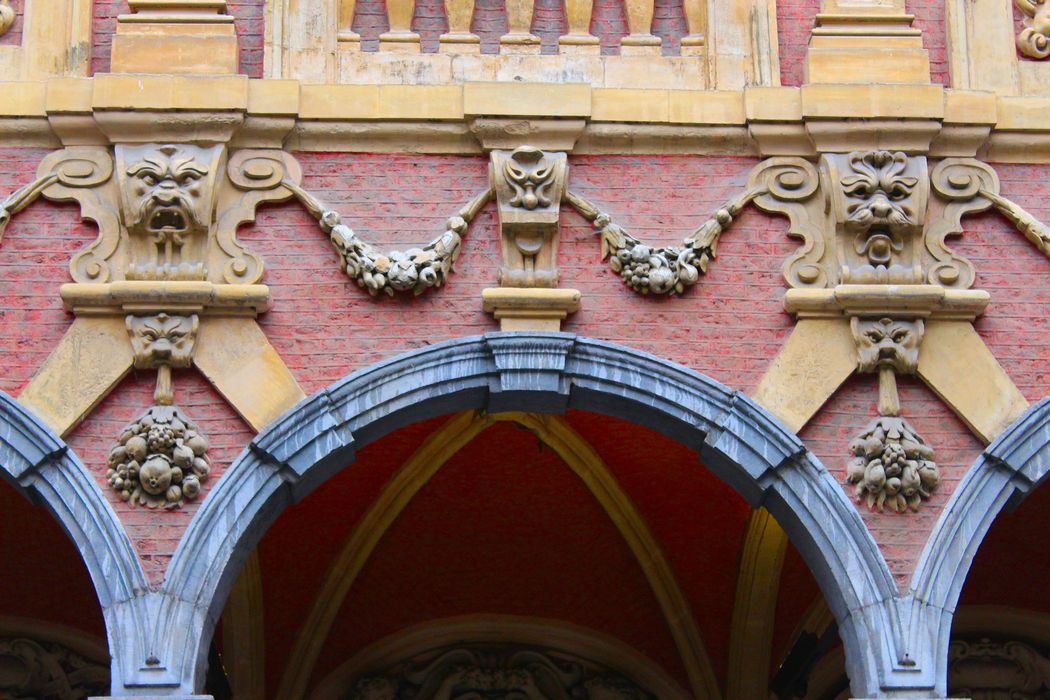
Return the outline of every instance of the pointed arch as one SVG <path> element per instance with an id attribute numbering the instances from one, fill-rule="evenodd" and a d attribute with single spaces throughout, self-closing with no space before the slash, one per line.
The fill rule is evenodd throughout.
<path id="1" fill-rule="evenodd" d="M 381 539 L 413 498 L 455 454 L 496 422 L 511 422 L 535 434 L 541 442 L 551 448 L 582 482 L 599 503 L 632 551 L 660 606 L 690 681 L 693 697 L 720 700 L 721 693 L 704 644 L 687 600 L 660 548 L 629 496 L 624 492 L 608 468 L 586 440 L 561 418 L 528 413 L 490 414 L 465 410 L 437 429 L 398 470 L 354 529 L 333 562 L 310 613 L 301 625 L 277 696 L 278 700 L 291 700 L 304 697 L 317 660 L 340 608 L 355 580 Z"/>
<path id="2" fill-rule="evenodd" d="M 236 575 L 251 549 L 285 506 L 300 499 L 354 459 L 355 449 L 411 422 L 462 411 L 561 413 L 571 407 L 621 418 L 658 431 L 697 451 L 699 460 L 754 506 L 764 506 L 777 519 L 808 563 L 840 624 L 856 695 L 874 697 L 885 689 L 934 686 L 922 648 L 928 641 L 899 606 L 895 584 L 878 547 L 839 484 L 791 432 L 745 396 L 684 367 L 626 347 L 563 333 L 514 332 L 456 339 L 400 355 L 354 373 L 304 401 L 265 429 L 223 475 L 193 518 L 171 562 L 153 625 L 143 633 L 188 693 L 201 684 L 207 642 Z"/>

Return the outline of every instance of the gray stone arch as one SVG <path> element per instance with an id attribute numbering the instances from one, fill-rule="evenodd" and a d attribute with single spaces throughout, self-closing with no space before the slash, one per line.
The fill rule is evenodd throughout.
<path id="1" fill-rule="evenodd" d="M 46 507 L 73 541 L 87 568 L 103 612 L 110 650 L 123 646 L 121 629 L 130 618 L 145 625 L 147 615 L 140 605 L 148 584 L 134 549 L 120 521 L 95 482 L 73 451 L 30 413 L 7 394 L 0 392 L 0 476 L 32 501 Z"/>
<path id="2" fill-rule="evenodd" d="M 945 507 L 926 544 L 909 586 L 909 597 L 916 607 L 926 608 L 929 621 L 938 625 L 934 658 L 938 666 L 937 675 L 946 679 L 948 652 L 952 620 L 965 580 L 977 551 L 995 520 L 1005 510 L 1011 510 L 1050 476 L 1050 396 L 1030 409 L 1002 432 L 982 453 L 962 478 Z"/>
<path id="3" fill-rule="evenodd" d="M 881 697 L 921 692 L 927 698 L 936 684 L 928 662 L 926 628 L 914 633 L 916 620 L 908 617 L 882 554 L 840 485 L 791 433 L 747 397 L 686 368 L 625 347 L 563 333 L 520 333 L 463 338 L 422 348 L 367 367 L 304 400 L 258 435 L 215 485 L 192 520 L 172 560 L 165 582 L 153 596 L 151 628 L 127 641 L 147 646 L 125 650 L 128 660 L 152 654 L 169 687 L 188 694 L 201 687 L 207 644 L 237 573 L 251 550 L 284 507 L 304 496 L 353 460 L 356 449 L 398 428 L 429 417 L 470 409 L 559 413 L 571 407 L 617 417 L 655 429 L 696 450 L 699 459 L 752 504 L 766 506 L 779 521 L 807 561 L 839 623 L 856 696 Z M 137 671 L 126 678 L 130 684 L 114 693 L 133 694 L 147 679 Z"/>

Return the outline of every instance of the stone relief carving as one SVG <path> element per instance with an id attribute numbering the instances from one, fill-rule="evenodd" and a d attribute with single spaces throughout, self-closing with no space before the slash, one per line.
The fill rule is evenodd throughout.
<path id="1" fill-rule="evenodd" d="M 394 668 L 359 677 L 344 700 L 466 700 L 479 697 L 497 699 L 526 698 L 534 700 L 653 700 L 655 696 L 623 676 L 585 660 L 562 652 L 522 645 L 469 645 L 447 648 L 419 655 Z"/>
<path id="2" fill-rule="evenodd" d="M 928 179 L 925 158 L 908 158 L 904 153 L 874 150 L 840 154 L 826 154 L 822 158 L 832 181 L 838 184 L 832 197 L 832 206 L 836 220 L 838 261 L 840 266 L 840 282 L 856 284 L 914 284 L 923 282 L 921 251 L 922 236 L 928 192 Z"/>
<path id="3" fill-rule="evenodd" d="M 1017 38 L 1017 47 L 1023 55 L 1037 59 L 1042 59 L 1050 55 L 1050 5 L 1044 0 L 1014 0 L 1014 4 L 1025 16 L 1023 20 L 1023 28 Z"/>
<path id="4" fill-rule="evenodd" d="M 155 405 L 126 427 L 109 453 L 107 478 L 110 486 L 118 493 L 121 499 L 133 505 L 139 504 L 151 508 L 175 509 L 186 500 L 193 500 L 199 495 L 202 482 L 208 478 L 211 467 L 207 452 L 208 444 L 196 425 L 177 407 L 170 405 Z"/>
<path id="5" fill-rule="evenodd" d="M 682 246 L 655 247 L 645 244 L 627 232 L 596 205 L 574 192 L 566 192 L 565 200 L 593 224 L 601 239 L 601 256 L 632 290 L 644 294 L 680 294 L 696 283 L 716 256 L 717 244 L 721 235 L 746 206 L 754 202 L 761 208 L 781 210 L 770 202 L 776 200 L 784 204 L 796 204 L 812 198 L 818 187 L 818 179 L 815 169 L 803 160 L 794 158 L 771 158 L 756 167 L 745 190 L 716 211 L 713 216 L 684 239 Z M 806 249 L 823 248 L 808 225 L 801 223 L 792 228 L 793 235 L 800 235 L 807 239 Z M 792 215 L 793 224 L 801 217 Z M 803 268 L 803 277 L 809 274 Z"/>
<path id="6" fill-rule="evenodd" d="M 917 510 L 922 500 L 928 499 L 940 480 L 939 471 L 933 459 L 934 453 L 906 420 L 899 417 L 881 416 L 869 424 L 849 445 L 853 456 L 847 466 L 847 483 L 855 485 L 855 497 L 872 509 L 883 510 L 887 505 L 897 512 L 904 512 L 908 509 Z"/>
<path id="7" fill-rule="evenodd" d="M 601 256 L 632 290 L 642 294 L 682 294 L 686 288 L 695 285 L 714 257 L 719 237 L 733 219 L 758 193 L 750 190 L 717 210 L 713 218 L 704 223 L 683 240 L 682 247 L 655 247 L 644 244 L 613 221 L 609 215 L 579 195 L 569 192 L 566 200 L 594 225 L 601 242 Z"/>
<path id="8" fill-rule="evenodd" d="M 90 696 L 103 696 L 109 693 L 109 670 L 107 666 L 95 663 L 57 643 L 37 641 L 25 638 L 9 637 L 0 639 L 0 697 L 15 700 L 83 700 Z"/>
<path id="9" fill-rule="evenodd" d="M 175 316 L 161 313 L 154 316 L 126 316 L 126 324 L 134 353 L 134 366 L 139 369 L 156 369 L 158 374 L 153 406 L 124 430 L 109 454 L 107 480 L 123 501 L 152 508 L 176 508 L 186 500 L 195 500 L 210 471 L 207 442 L 197 427 L 182 410 L 173 405 L 172 367 L 191 367 L 199 321 L 197 315 Z"/>
<path id="10" fill-rule="evenodd" d="M 1019 641 L 994 641 L 985 637 L 976 641 L 953 641 L 949 648 L 948 673 L 948 684 L 952 696 L 963 696 L 977 700 L 1045 700 L 1050 697 L 1050 660 L 1032 646 Z"/>
<path id="11" fill-rule="evenodd" d="M 222 146 L 164 145 L 129 146 L 117 145 L 116 150 L 117 170 L 122 201 L 121 214 L 132 249 L 125 278 L 145 280 L 203 280 L 207 278 L 206 265 L 208 234 L 212 226 L 217 190 L 216 183 L 224 150 Z"/>
<path id="12" fill-rule="evenodd" d="M 375 297 L 381 293 L 392 296 L 399 292 L 411 291 L 417 295 L 429 289 L 443 285 L 452 271 L 462 243 L 462 237 L 470 223 L 492 195 L 491 189 L 481 193 L 449 219 L 444 233 L 429 243 L 417 248 L 383 253 L 357 236 L 354 231 L 343 223 L 338 213 L 326 207 L 312 195 L 294 183 L 284 182 L 286 186 L 318 222 L 321 229 L 329 237 L 340 258 L 340 266 L 347 276 Z"/>
<path id="13" fill-rule="evenodd" d="M 490 180 L 497 200 L 502 238 L 502 263 L 499 276 L 501 286 L 509 287 L 558 287 L 557 261 L 557 235 L 560 216 L 560 205 L 567 180 L 567 157 L 565 153 L 548 153 L 530 146 L 522 146 L 511 151 L 493 150 L 490 155 Z"/>
<path id="14" fill-rule="evenodd" d="M 917 371 L 919 350 L 925 327 L 922 318 L 894 318 L 884 317 L 851 317 L 851 327 L 857 347 L 858 371 L 864 373 L 878 372 L 879 378 L 879 417 L 874 420 L 850 444 L 849 449 L 853 456 L 846 468 L 846 482 L 855 486 L 854 496 L 870 508 L 882 510 L 887 506 L 896 511 L 917 510 L 922 500 L 928 499 L 939 483 L 940 477 L 933 451 L 913 427 L 900 415 L 901 409 L 896 383 L 896 373 L 913 374 Z"/>
<path id="15" fill-rule="evenodd" d="M 913 374 L 917 368 L 919 347 L 924 331 L 923 319 L 864 318 L 852 317 L 851 326 L 858 349 L 858 372 L 869 373 L 887 368 L 896 373 Z"/>

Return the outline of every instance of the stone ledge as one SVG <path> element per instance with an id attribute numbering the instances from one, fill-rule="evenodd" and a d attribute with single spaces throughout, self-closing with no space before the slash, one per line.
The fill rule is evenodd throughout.
<path id="1" fill-rule="evenodd" d="M 587 121 L 577 151 L 592 153 L 710 153 L 744 155 L 788 155 L 811 157 L 819 152 L 875 147 L 941 156 L 978 157 L 999 162 L 1050 162 L 1050 98 L 998 96 L 988 92 L 945 89 L 937 85 L 808 85 L 801 87 L 754 87 L 736 91 L 593 87 L 585 83 L 562 84 L 517 82 L 449 83 L 439 85 L 351 84 L 304 85 L 295 80 L 250 80 L 244 76 L 178 76 L 101 74 L 92 78 L 55 78 L 45 82 L 0 82 L 0 143 L 10 146 L 71 145 L 177 138 L 189 134 L 198 140 L 233 141 L 242 146 L 289 147 L 342 151 L 419 152 L 461 154 L 480 152 L 468 129 L 474 117 L 525 119 L 574 119 Z"/>

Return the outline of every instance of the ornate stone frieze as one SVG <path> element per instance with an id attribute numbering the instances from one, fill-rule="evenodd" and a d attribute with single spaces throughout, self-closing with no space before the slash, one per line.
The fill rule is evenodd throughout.
<path id="1" fill-rule="evenodd" d="M 1050 659 L 1028 644 L 1018 641 L 994 641 L 985 637 L 976 641 L 953 641 L 949 648 L 948 673 L 948 686 L 953 696 L 966 697 L 975 700 L 1045 700 L 1050 697 Z"/>
<path id="2" fill-rule="evenodd" d="M 505 287 L 558 287 L 558 275 L 556 263 L 558 226 L 560 215 L 560 206 L 567 179 L 567 155 L 560 152 L 549 153 L 530 146 L 522 146 L 510 151 L 493 150 L 490 155 L 490 179 L 497 199 L 502 239 L 503 262 L 500 271 L 500 284 Z"/>
<path id="3" fill-rule="evenodd" d="M 15 700 L 82 700 L 90 696 L 103 696 L 109 693 L 109 668 L 91 661 L 58 643 L 38 641 L 17 637 L 0 637 L 0 697 Z"/>
<path id="4" fill-rule="evenodd" d="M 1023 20 L 1023 28 L 1017 38 L 1017 46 L 1021 53 L 1032 58 L 1043 59 L 1050 55 L 1050 4 L 1043 0 L 1014 0 L 1014 4 L 1025 16 Z"/>
<path id="5" fill-rule="evenodd" d="M 452 271 L 462 243 L 462 237 L 471 221 L 492 196 L 491 190 L 484 191 L 448 219 L 446 232 L 421 247 L 383 253 L 359 237 L 350 227 L 343 224 L 341 216 L 321 203 L 318 199 L 294 183 L 283 183 L 318 222 L 320 228 L 330 239 L 340 258 L 340 266 L 347 276 L 375 297 L 381 293 L 392 296 L 397 293 L 410 291 L 417 295 L 445 283 Z"/>
<path id="6" fill-rule="evenodd" d="M 126 427 L 109 453 L 107 478 L 110 486 L 118 493 L 121 499 L 133 505 L 139 504 L 151 508 L 176 508 L 186 500 L 193 500 L 200 494 L 201 484 L 210 474 L 210 462 L 207 452 L 208 444 L 196 425 L 179 408 L 169 405 L 155 405 Z"/>
<path id="7" fill-rule="evenodd" d="M 467 645 L 460 647 L 449 647 L 419 655 L 391 669 L 358 677 L 345 700 L 466 700 L 473 698 L 548 700 L 652 700 L 655 696 L 623 676 L 578 657 L 544 648 L 519 645 Z"/>

